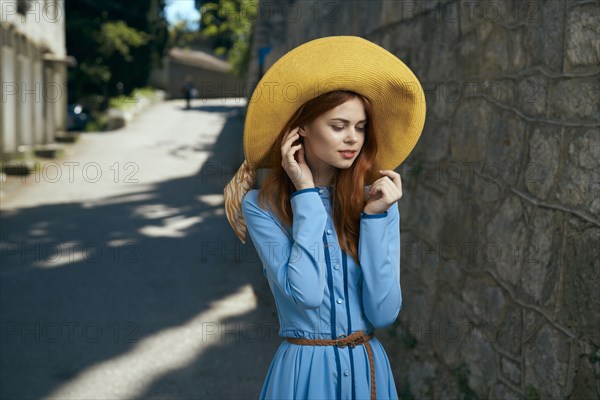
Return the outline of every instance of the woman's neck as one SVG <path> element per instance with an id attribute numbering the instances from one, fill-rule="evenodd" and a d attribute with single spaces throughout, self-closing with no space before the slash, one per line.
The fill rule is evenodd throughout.
<path id="1" fill-rule="evenodd" d="M 336 172 L 336 168 L 320 160 L 315 161 L 310 159 L 310 155 L 309 157 L 305 157 L 306 162 L 310 169 L 312 174 L 315 187 L 326 186 L 332 186 L 333 184 Z"/>

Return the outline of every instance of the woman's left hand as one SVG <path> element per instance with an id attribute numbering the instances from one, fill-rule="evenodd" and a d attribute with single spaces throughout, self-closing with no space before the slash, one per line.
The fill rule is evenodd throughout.
<path id="1" fill-rule="evenodd" d="M 379 170 L 384 176 L 378 179 L 373 183 L 369 192 L 369 197 L 365 206 L 363 212 L 367 214 L 377 214 L 384 213 L 388 208 L 402 197 L 402 184 L 400 174 L 392 170 Z"/>

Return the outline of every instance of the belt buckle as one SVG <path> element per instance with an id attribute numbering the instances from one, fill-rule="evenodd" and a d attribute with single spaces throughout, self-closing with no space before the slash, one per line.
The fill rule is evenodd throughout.
<path id="1" fill-rule="evenodd" d="M 340 343 L 339 340 L 340 339 L 344 337 L 346 337 L 347 336 L 343 334 L 339 336 L 335 340 L 335 345 L 340 348 L 344 348 L 348 345 L 345 343 Z"/>

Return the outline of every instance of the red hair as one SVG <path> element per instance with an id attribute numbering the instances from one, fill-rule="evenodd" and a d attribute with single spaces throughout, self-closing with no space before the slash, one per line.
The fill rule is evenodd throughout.
<path id="1" fill-rule="evenodd" d="M 333 182 L 334 189 L 333 200 L 335 205 L 333 218 L 334 226 L 340 240 L 341 249 L 353 257 L 358 265 L 358 245 L 360 225 L 360 214 L 363 210 L 366 203 L 364 190 L 365 180 L 372 166 L 377 153 L 377 146 L 372 117 L 372 106 L 367 98 L 356 92 L 344 90 L 336 90 L 323 94 L 304 103 L 290 119 L 279 134 L 267 157 L 274 160 L 274 165 L 265 179 L 259 191 L 259 202 L 264 209 L 267 204 L 271 204 L 275 214 L 282 223 L 290 227 L 293 221 L 291 203 L 289 197 L 296 189 L 288 175 L 282 167 L 281 146 L 282 139 L 288 131 L 295 127 L 309 124 L 321 115 L 353 98 L 359 98 L 363 103 L 367 120 L 365 127 L 365 139 L 363 145 L 351 167 L 347 169 L 338 169 Z"/>

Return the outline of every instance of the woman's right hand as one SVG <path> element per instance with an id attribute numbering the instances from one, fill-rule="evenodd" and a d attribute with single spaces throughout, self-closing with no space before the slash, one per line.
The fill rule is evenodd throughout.
<path id="1" fill-rule="evenodd" d="M 296 127 L 288 132 L 283 139 L 281 147 L 282 161 L 282 166 L 290 178 L 297 190 L 314 187 L 314 182 L 312 174 L 306 162 L 304 155 L 304 144 L 300 142 L 298 145 L 291 145 L 301 137 L 298 132 L 302 129 L 300 127 Z M 295 158 L 295 153 L 298 152 L 298 159 Z"/>

